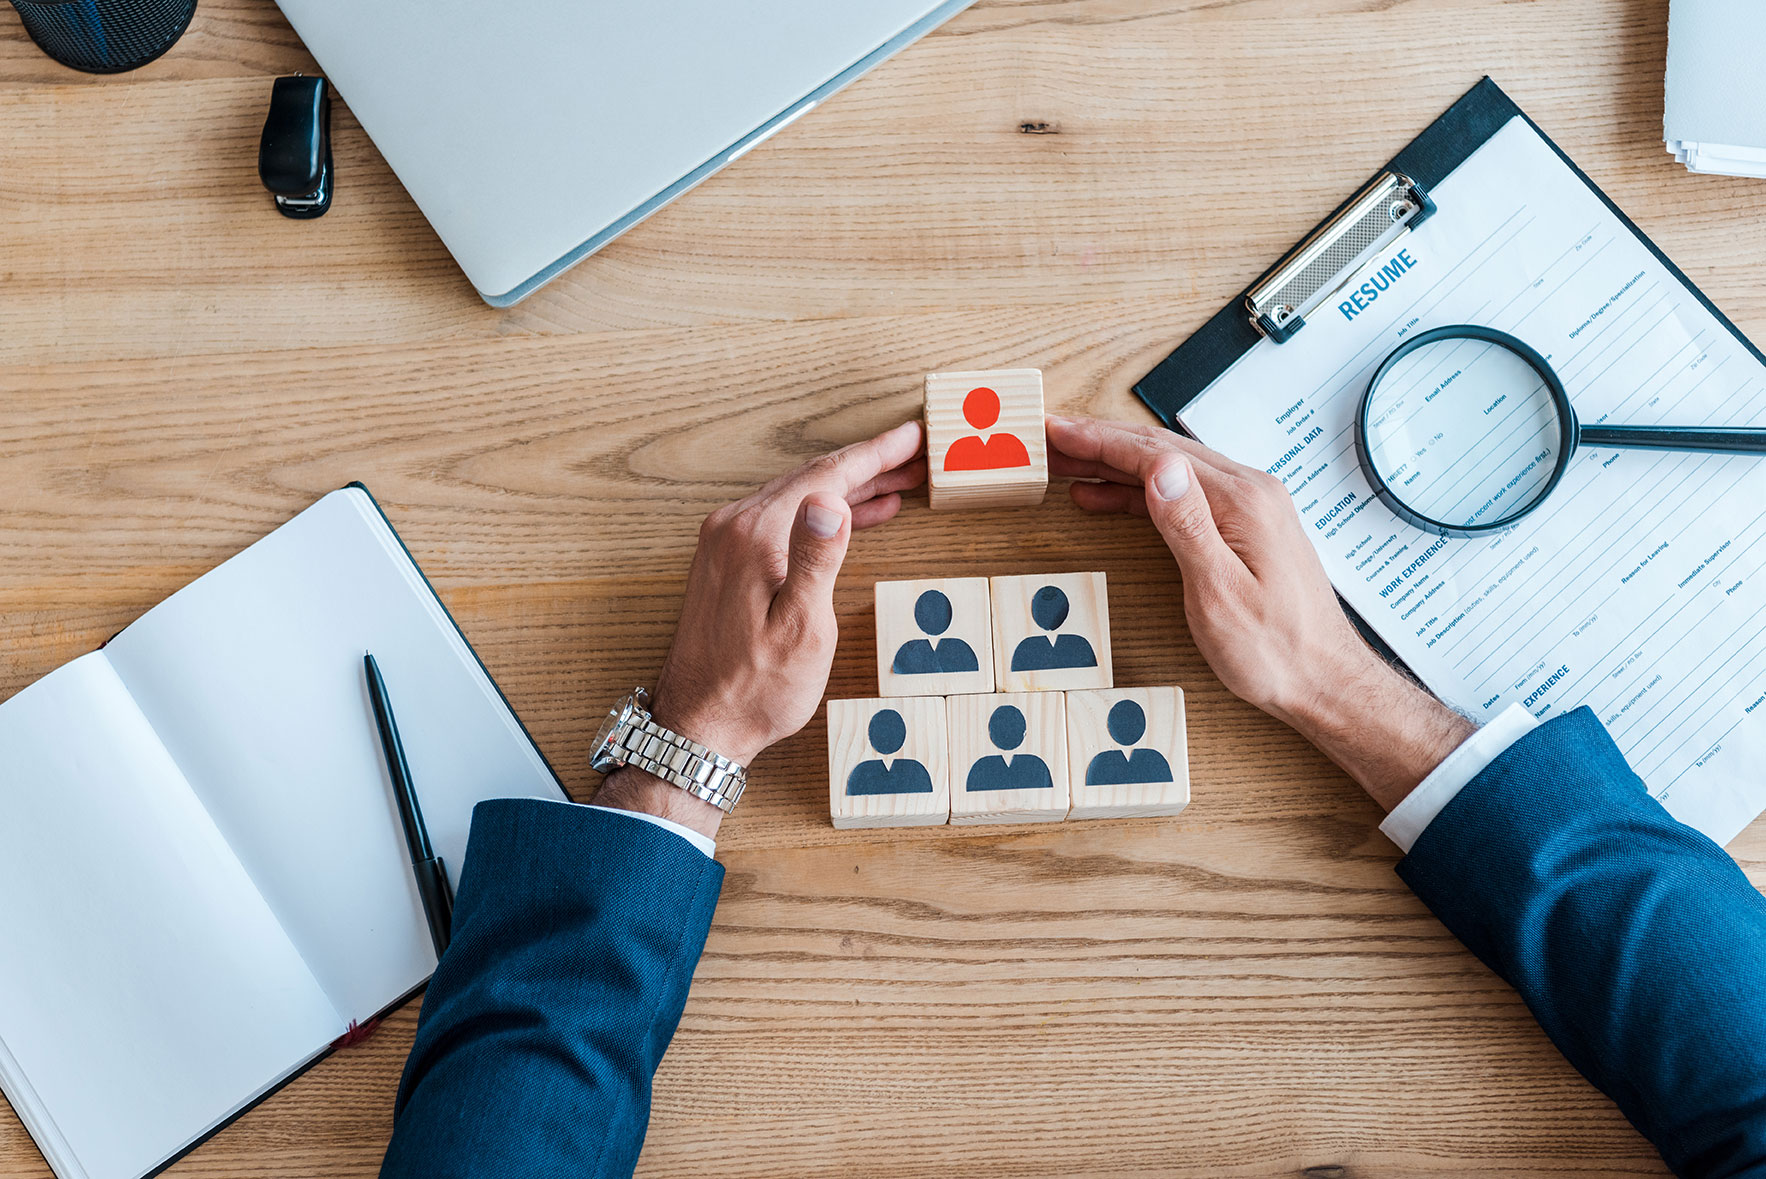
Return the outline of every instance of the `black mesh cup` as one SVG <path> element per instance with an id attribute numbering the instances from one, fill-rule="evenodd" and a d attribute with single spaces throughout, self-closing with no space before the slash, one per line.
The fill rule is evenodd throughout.
<path id="1" fill-rule="evenodd" d="M 159 57 L 179 39 L 192 19 L 198 0 L 12 0 L 29 35 L 49 56 L 73 68 L 94 73 L 115 73 L 137 68 Z"/>

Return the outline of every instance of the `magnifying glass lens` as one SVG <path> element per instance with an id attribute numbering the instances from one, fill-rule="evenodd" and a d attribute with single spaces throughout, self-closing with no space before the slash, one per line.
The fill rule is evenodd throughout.
<path id="1" fill-rule="evenodd" d="M 1376 379 L 1365 408 L 1367 459 L 1394 497 L 1416 515 L 1456 528 L 1491 528 L 1525 515 L 1550 489 L 1564 433 L 1556 401 L 1543 376 L 1526 358 L 1501 345 L 1474 338 L 1446 338 L 1423 344 L 1398 358 Z"/>

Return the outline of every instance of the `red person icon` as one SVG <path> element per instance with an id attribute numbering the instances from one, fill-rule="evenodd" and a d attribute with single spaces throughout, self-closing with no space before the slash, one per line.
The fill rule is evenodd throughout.
<path id="1" fill-rule="evenodd" d="M 945 456 L 944 469 L 951 472 L 995 470 L 1031 466 L 1031 460 L 1024 443 L 1014 434 L 1002 432 L 985 439 L 977 434 L 957 439 L 949 448 Z M 986 431 L 998 422 L 1001 407 L 998 394 L 991 387 L 975 387 L 966 395 L 963 405 L 964 418 L 976 431 Z"/>

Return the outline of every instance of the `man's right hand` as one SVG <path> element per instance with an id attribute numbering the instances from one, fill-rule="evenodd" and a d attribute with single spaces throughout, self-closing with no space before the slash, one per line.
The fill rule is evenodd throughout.
<path id="1" fill-rule="evenodd" d="M 1082 509 L 1150 516 L 1178 562 L 1183 578 L 1185 615 L 1197 647 L 1229 690 L 1294 727 L 1336 761 L 1389 811 L 1474 730 L 1473 726 L 1388 666 L 1359 637 L 1338 604 L 1326 574 L 1281 481 L 1161 428 L 1049 416 L 1050 475 L 1076 479 L 1070 494 Z"/>

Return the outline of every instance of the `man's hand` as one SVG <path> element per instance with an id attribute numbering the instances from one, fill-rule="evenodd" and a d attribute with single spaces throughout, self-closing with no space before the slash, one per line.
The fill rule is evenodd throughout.
<path id="1" fill-rule="evenodd" d="M 1149 515 L 1177 560 L 1183 577 L 1185 618 L 1200 651 L 1229 690 L 1301 731 L 1361 784 L 1389 811 L 1474 730 L 1471 724 L 1386 665 L 1359 637 L 1343 612 L 1281 481 L 1161 428 L 1049 417 L 1050 475 L 1077 479 L 1070 490 L 1075 503 L 1088 510 Z"/>
<path id="2" fill-rule="evenodd" d="M 768 746 L 797 732 L 813 717 L 826 687 L 838 635 L 831 595 L 853 530 L 881 524 L 899 512 L 902 492 L 925 480 L 920 424 L 910 421 L 876 437 L 813 460 L 743 500 L 713 512 L 702 525 L 678 627 L 655 690 L 653 712 L 657 722 L 746 766 Z M 711 835 L 722 813 L 679 790 L 632 769 L 610 775 L 596 804 L 655 813 Z"/>

